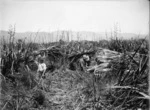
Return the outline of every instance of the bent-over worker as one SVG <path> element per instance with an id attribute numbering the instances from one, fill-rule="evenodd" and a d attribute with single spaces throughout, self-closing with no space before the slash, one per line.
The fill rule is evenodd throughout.
<path id="1" fill-rule="evenodd" d="M 79 59 L 81 71 L 85 71 L 85 67 L 91 66 L 90 65 L 90 59 L 88 55 L 83 55 L 83 57 Z"/>

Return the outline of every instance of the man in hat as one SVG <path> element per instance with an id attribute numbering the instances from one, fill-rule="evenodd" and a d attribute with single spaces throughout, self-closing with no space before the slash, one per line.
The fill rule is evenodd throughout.
<path id="1" fill-rule="evenodd" d="M 83 59 L 85 63 L 85 65 L 86 67 L 90 66 L 90 57 L 87 55 L 83 55 Z"/>
<path id="2" fill-rule="evenodd" d="M 83 57 L 79 59 L 81 71 L 85 71 L 85 67 L 91 66 L 90 65 L 90 57 L 87 55 L 83 55 Z"/>

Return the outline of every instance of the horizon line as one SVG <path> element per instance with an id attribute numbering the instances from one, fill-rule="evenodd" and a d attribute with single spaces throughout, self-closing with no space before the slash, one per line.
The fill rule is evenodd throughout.
<path id="1" fill-rule="evenodd" d="M 84 30 L 80 31 L 66 30 L 58 30 L 60 29 L 53 31 L 39 31 L 41 30 L 33 31 L 14 31 L 17 33 L 38 33 L 36 32 L 40 33 L 43 32 L 43 33 L 47 33 L 60 32 L 66 31 L 67 32 L 84 32 L 97 33 L 97 34 L 100 33 L 114 33 L 114 31 L 106 31 L 108 30 L 104 31 L 98 31 L 100 32 L 96 31 L 88 31 Z M 118 34 L 130 34 L 143 35 L 149 35 L 149 33 L 144 33 L 140 34 L 142 33 L 127 32 L 118 32 Z M 4 31 L 7 32 L 10 30 L 0 30 L 0 31 Z"/>

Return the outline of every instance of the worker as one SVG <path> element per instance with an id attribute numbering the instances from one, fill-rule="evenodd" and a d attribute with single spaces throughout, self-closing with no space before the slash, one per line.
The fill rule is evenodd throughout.
<path id="1" fill-rule="evenodd" d="M 85 71 L 85 67 L 91 66 L 90 65 L 90 59 L 88 55 L 83 55 L 83 57 L 79 59 L 81 71 Z"/>
<path id="2" fill-rule="evenodd" d="M 46 70 L 47 69 L 46 64 L 45 64 L 43 59 L 40 59 L 38 65 L 37 76 L 37 80 L 40 80 L 41 78 L 45 78 L 45 74 Z"/>
<path id="3" fill-rule="evenodd" d="M 83 55 L 83 59 L 85 63 L 85 65 L 86 67 L 90 66 L 90 57 L 87 55 Z"/>

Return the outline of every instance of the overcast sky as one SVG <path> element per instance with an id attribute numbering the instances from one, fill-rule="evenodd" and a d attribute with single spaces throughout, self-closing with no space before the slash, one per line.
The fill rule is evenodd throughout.
<path id="1" fill-rule="evenodd" d="M 98 0 L 92 1 L 85 0 L 77 1 L 78 0 L 70 1 L 64 1 L 58 0 L 60 1 L 36 0 L 25 0 L 0 0 L 0 20 L 1 18 L 0 25 L 2 30 L 7 30 L 9 29 L 9 25 L 13 25 L 16 24 L 16 31 L 19 32 L 33 31 L 37 32 L 38 30 L 43 31 L 48 31 L 48 32 L 52 31 L 61 30 L 84 31 L 103 32 L 107 31 L 109 32 L 114 25 L 114 23 L 118 22 L 121 30 L 121 32 L 133 33 L 142 34 L 148 34 L 149 28 L 149 4 L 148 0 L 115 0 L 101 1 L 103 0 L 96 1 Z"/>

